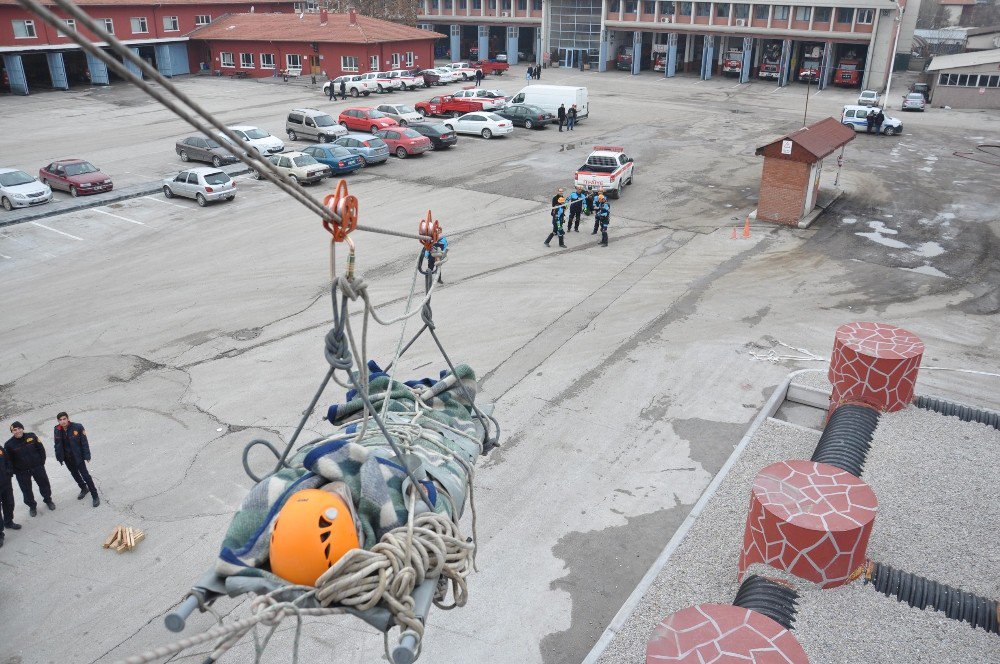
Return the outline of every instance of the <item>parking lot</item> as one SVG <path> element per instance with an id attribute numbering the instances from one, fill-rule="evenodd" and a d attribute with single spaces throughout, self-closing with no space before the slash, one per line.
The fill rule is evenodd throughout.
<path id="1" fill-rule="evenodd" d="M 883 320 L 912 329 L 935 351 L 925 365 L 997 373 L 1000 298 L 1000 168 L 952 155 L 1000 136 L 1000 113 L 929 109 L 925 114 L 888 111 L 905 122 L 902 137 L 859 136 L 849 144 L 839 182 L 845 193 L 807 231 L 754 223 L 748 240 L 741 237 L 745 217 L 755 208 L 761 165 L 754 148 L 802 126 L 805 87 L 611 73 L 546 70 L 541 83 L 588 85 L 592 116 L 571 132 L 517 130 L 493 141 L 463 135 L 455 148 L 364 169 L 346 178 L 366 225 L 411 232 L 430 208 L 450 239 L 450 253 L 433 312 L 451 357 L 474 367 L 505 431 L 501 447 L 480 463 L 476 476 L 480 571 L 470 578 L 470 601 L 464 609 L 430 614 L 424 661 L 568 664 L 580 662 L 728 456 L 775 385 L 802 361 L 761 362 L 750 351 L 794 355 L 780 343 L 826 356 L 835 326 L 853 320 Z M 6 424 L 17 418 L 49 442 L 55 412 L 65 410 L 88 427 L 102 507 L 76 501 L 68 472 L 49 462 L 57 510 L 29 518 L 23 506 L 0 554 L 0 605 L 17 608 L 0 623 L 0 662 L 111 662 L 170 639 L 161 620 L 212 562 L 231 514 L 251 485 L 239 465 L 243 444 L 255 437 L 285 441 L 326 369 L 322 339 L 329 327 L 328 238 L 318 219 L 270 184 L 238 175 L 236 201 L 208 206 L 153 193 L 0 228 L 0 261 L 5 323 L 0 334 L 0 408 Z M 117 188 L 151 185 L 185 167 L 173 152 L 174 140 L 194 132 L 136 90 L 120 86 L 3 98 L 4 164 L 33 172 L 56 157 L 85 157 L 113 177 Z M 331 103 L 310 85 L 193 77 L 175 82 L 227 124 L 256 124 L 284 140 L 284 115 L 306 105 L 329 111 L 386 101 L 412 103 L 460 86 Z M 611 246 L 597 246 L 587 217 L 562 250 L 544 246 L 554 188 L 566 187 L 594 144 L 622 145 L 636 161 L 635 183 L 612 205 Z M 358 269 L 375 299 L 397 314 L 408 291 L 419 246 L 412 240 L 358 232 Z M 382 636 L 355 620 L 306 620 L 300 661 L 374 662 L 382 659 Z M 949 371 L 924 371 L 920 390 L 989 408 L 999 408 L 995 379 Z M 136 552 L 116 556 L 99 545 L 119 522 L 149 533 Z M 809 122 L 837 114 L 858 92 L 830 88 L 809 98 Z M 408 377 L 435 375 L 443 366 L 431 347 L 418 345 L 399 368 Z M 376 360 L 388 362 L 400 333 L 373 329 L 369 345 Z M 287 622 L 263 661 L 287 662 L 295 625 Z M 522 66 L 483 85 L 513 94 L 525 85 Z M 317 436 L 328 430 L 319 414 L 344 394 L 329 390 L 307 428 Z M 219 611 L 243 617 L 248 606 L 223 599 Z M 253 661 L 252 643 L 232 650 L 231 661 Z M 827 163 L 822 186 L 831 191 L 837 170 Z M 333 180 L 308 188 L 318 198 L 332 189 Z M 202 615 L 190 623 L 203 629 L 213 621 Z"/>

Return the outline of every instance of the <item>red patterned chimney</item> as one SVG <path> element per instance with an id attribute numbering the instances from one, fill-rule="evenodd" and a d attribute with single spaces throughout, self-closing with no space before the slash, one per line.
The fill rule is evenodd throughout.
<path id="1" fill-rule="evenodd" d="M 351 25 L 353 25 L 357 23 L 357 14 L 356 12 L 353 8 L 349 10 L 349 21 Z"/>
<path id="2" fill-rule="evenodd" d="M 328 20 L 328 13 L 326 9 L 320 9 L 320 25 L 322 26 L 327 24 Z"/>

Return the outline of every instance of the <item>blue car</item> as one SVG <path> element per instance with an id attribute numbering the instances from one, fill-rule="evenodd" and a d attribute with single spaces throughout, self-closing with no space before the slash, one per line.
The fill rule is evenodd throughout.
<path id="1" fill-rule="evenodd" d="M 350 174 L 364 167 L 364 162 L 361 157 L 353 154 L 347 148 L 330 144 L 318 144 L 302 149 L 303 153 L 311 156 L 319 162 L 329 167 L 332 171 L 332 175 Z"/>
<path id="2" fill-rule="evenodd" d="M 370 134 L 362 133 L 350 133 L 345 136 L 336 139 L 331 145 L 345 148 L 354 155 L 360 157 L 364 165 L 383 163 L 389 159 L 389 147 L 383 140 Z"/>

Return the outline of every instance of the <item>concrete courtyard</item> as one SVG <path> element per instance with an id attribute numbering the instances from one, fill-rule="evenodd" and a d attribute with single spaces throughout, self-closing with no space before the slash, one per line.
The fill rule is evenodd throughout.
<path id="1" fill-rule="evenodd" d="M 811 366 L 783 344 L 827 357 L 838 324 L 877 319 L 913 330 L 932 348 L 925 365 L 998 373 L 1000 290 L 1000 168 L 952 155 L 1000 135 L 1000 113 L 941 110 L 902 115 L 906 132 L 900 137 L 859 136 L 849 144 L 839 182 L 845 193 L 808 230 L 753 224 L 749 240 L 741 237 L 744 218 L 754 209 L 761 164 L 753 149 L 802 125 L 806 88 L 734 81 L 546 70 L 542 82 L 588 85 L 593 115 L 572 133 L 520 130 L 501 140 L 462 137 L 454 149 L 365 169 L 347 179 L 367 225 L 412 232 L 430 208 L 451 241 L 449 259 L 433 304 L 439 332 L 453 359 L 473 366 L 504 430 L 501 447 L 480 461 L 476 477 L 480 571 L 469 579 L 470 601 L 462 610 L 431 612 L 422 661 L 440 664 L 576 664 L 582 660 L 730 453 L 771 391 L 791 369 Z M 252 484 L 239 464 L 243 446 L 254 437 L 285 442 L 325 371 L 323 336 L 329 328 L 328 237 L 317 219 L 270 184 L 241 177 L 236 201 L 206 208 L 157 194 L 0 228 L 0 408 L 4 429 L 16 418 L 41 436 L 50 452 L 55 413 L 64 409 L 88 428 L 102 506 L 77 502 L 70 474 L 49 459 L 57 511 L 30 518 L 15 487 L 21 531 L 9 532 L 0 556 L 0 663 L 113 662 L 173 638 L 161 621 L 214 559 L 230 516 Z M 56 157 L 88 158 L 123 186 L 158 180 L 183 168 L 172 145 L 192 130 L 136 90 L 121 86 L 0 99 L 5 164 L 33 172 Z M 549 200 L 557 186 L 567 187 L 594 144 L 621 144 L 636 161 L 636 181 L 612 207 L 611 245 L 596 246 L 588 218 L 566 240 L 569 249 L 545 248 Z M 357 102 L 331 102 L 309 86 L 187 77 L 177 84 L 227 123 L 257 124 L 283 139 L 284 116 L 292 107 L 311 106 L 336 112 Z M 358 270 L 389 314 L 401 312 L 419 249 L 416 241 L 358 232 Z M 306 620 L 299 661 L 382 662 L 382 636 L 357 620 Z M 940 370 L 921 372 L 921 391 L 991 408 L 999 407 L 996 377 Z M 400 377 L 435 375 L 444 366 L 432 345 L 421 343 L 400 364 Z M 857 92 L 831 89 L 810 96 L 808 122 L 839 113 Z M 116 555 L 100 545 L 120 522 L 143 529 L 148 536 L 133 553 Z M 375 327 L 368 342 L 374 360 L 389 362 L 400 331 Z M 295 622 L 282 626 L 262 661 L 289 662 Z M 329 389 L 307 426 L 307 435 L 325 434 L 324 407 L 345 395 Z M 513 94 L 525 84 L 522 66 L 483 85 Z M 246 616 L 249 602 L 223 599 L 215 607 L 226 616 Z M 253 643 L 243 643 L 222 661 L 253 662 Z M 410 104 L 452 87 L 387 98 Z M 189 620 L 189 632 L 213 623 L 203 614 Z M 203 661 L 205 647 L 170 661 Z M 828 162 L 822 184 L 831 190 L 836 169 Z M 310 189 L 319 198 L 335 184 L 328 181 Z M 773 348 L 778 362 L 755 358 Z"/>

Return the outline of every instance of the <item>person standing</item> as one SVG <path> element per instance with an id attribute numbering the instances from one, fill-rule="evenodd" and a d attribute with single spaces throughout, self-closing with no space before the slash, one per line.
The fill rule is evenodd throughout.
<path id="1" fill-rule="evenodd" d="M 21 526 L 13 521 L 14 505 L 15 507 L 12 485 L 13 468 L 9 457 L 1 446 L 0 449 L 0 513 L 2 517 L 0 521 L 0 547 L 4 543 L 4 529 L 19 530 Z"/>
<path id="2" fill-rule="evenodd" d="M 874 124 L 876 115 L 874 110 L 870 109 L 866 116 L 866 133 L 871 134 Z"/>
<path id="3" fill-rule="evenodd" d="M 541 79 L 541 74 L 542 66 L 540 65 L 536 65 L 535 68 L 534 73 L 534 77 L 537 81 Z"/>
<path id="4" fill-rule="evenodd" d="M 339 84 L 339 92 L 342 100 L 346 101 L 347 97 L 346 81 L 342 79 Z"/>
<path id="5" fill-rule="evenodd" d="M 559 128 L 559 132 L 562 132 L 564 125 L 566 121 L 566 109 L 564 104 L 560 104 L 557 113 Z"/>
<path id="6" fill-rule="evenodd" d="M 564 239 L 564 231 L 563 224 L 565 217 L 566 209 L 564 205 L 566 199 L 560 195 L 556 201 L 556 205 L 553 209 L 552 220 L 552 231 L 544 242 L 544 245 L 548 247 L 553 237 L 558 236 L 559 246 L 565 248 Z"/>
<path id="7" fill-rule="evenodd" d="M 529 65 L 527 68 L 526 73 L 526 80 L 530 80 L 533 79 L 534 75 L 534 71 L 533 67 Z"/>
<path id="8" fill-rule="evenodd" d="M 16 479 L 21 490 L 24 502 L 29 508 L 29 512 L 32 517 L 37 516 L 37 507 L 32 488 L 32 479 L 36 482 L 42 495 L 43 501 L 50 510 L 56 510 L 51 495 L 51 486 L 44 467 L 46 456 L 44 447 L 36 434 L 24 431 L 23 425 L 16 420 L 10 427 L 12 437 L 6 441 L 4 448 L 11 461 Z"/>
<path id="9" fill-rule="evenodd" d="M 880 108 L 874 117 L 875 133 L 880 134 L 882 133 L 882 127 L 885 120 L 885 116 L 882 110 Z"/>
<path id="10" fill-rule="evenodd" d="M 584 196 L 581 186 L 577 185 L 576 189 L 570 193 L 568 200 L 569 204 L 569 217 L 566 232 L 572 231 L 579 232 L 579 227 L 584 204 Z"/>
<path id="11" fill-rule="evenodd" d="M 94 507 L 99 506 L 100 501 L 96 487 L 86 465 L 91 459 L 89 444 L 85 429 L 82 424 L 71 422 L 66 412 L 59 412 L 57 417 L 58 424 L 54 427 L 54 446 L 56 458 L 60 465 L 65 465 L 81 490 L 76 499 L 81 500 L 89 493 L 92 497 L 92 503 Z"/>
<path id="12" fill-rule="evenodd" d="M 551 203 L 551 213 L 554 218 L 557 206 L 559 205 L 558 200 L 564 197 L 564 188 L 560 187 L 552 198 Z"/>
<path id="13" fill-rule="evenodd" d="M 577 116 L 577 108 L 574 103 L 567 112 L 567 127 L 568 131 L 573 131 L 575 124 Z"/>
<path id="14" fill-rule="evenodd" d="M 336 94 L 336 84 L 331 78 L 328 83 L 328 89 L 327 87 L 328 97 L 328 101 L 334 101 Z"/>
<path id="15" fill-rule="evenodd" d="M 483 74 L 482 70 L 477 68 L 476 72 L 475 73 L 475 77 L 476 87 L 479 87 L 483 79 Z"/>
<path id="16" fill-rule="evenodd" d="M 602 237 L 599 243 L 603 246 L 608 246 L 608 235 L 607 231 L 610 223 L 610 205 L 602 192 L 597 199 L 595 213 L 595 225 L 599 223 Z"/>

